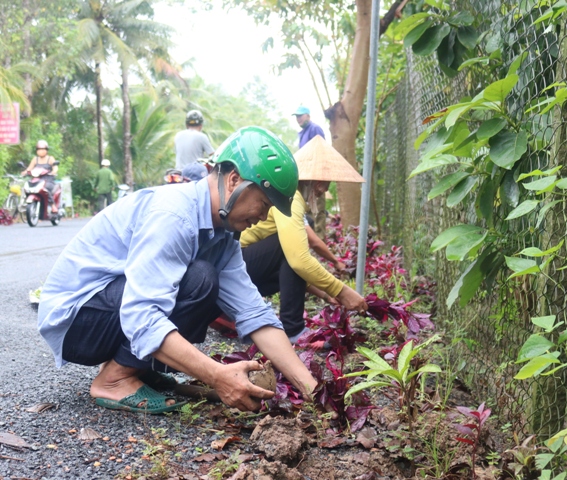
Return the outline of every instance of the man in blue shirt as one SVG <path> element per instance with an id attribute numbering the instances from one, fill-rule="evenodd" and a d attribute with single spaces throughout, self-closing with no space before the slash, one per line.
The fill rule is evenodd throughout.
<path id="1" fill-rule="evenodd" d="M 204 341 L 208 325 L 222 310 L 234 319 L 240 338 L 251 339 L 282 373 L 305 395 L 314 389 L 316 382 L 296 355 L 272 309 L 264 302 L 247 274 L 239 244 L 235 234 L 266 218 L 272 204 L 287 215 L 291 214 L 290 205 L 297 186 L 297 167 L 289 150 L 276 136 L 259 127 L 245 127 L 229 137 L 216 154 L 214 171 L 200 181 L 139 190 L 108 207 L 91 220 L 62 252 L 44 284 L 38 313 L 39 331 L 52 349 L 58 367 L 68 362 L 86 365 L 101 365 L 99 373 L 93 381 L 90 392 L 100 406 L 137 412 L 161 413 L 180 408 L 173 398 L 163 396 L 143 383 L 139 377 L 147 371 L 181 371 L 212 386 L 225 404 L 244 410 L 259 409 L 259 399 L 269 398 L 274 394 L 248 382 L 248 371 L 262 369 L 255 361 L 223 365 L 206 356 L 192 344 Z"/>
<path id="2" fill-rule="evenodd" d="M 324 132 L 321 127 L 310 120 L 310 109 L 304 106 L 299 106 L 292 116 L 295 116 L 298 124 L 302 130 L 298 133 L 299 137 L 299 148 L 301 148 L 313 138 L 318 135 L 325 138 Z M 310 216 L 314 216 L 312 227 L 319 238 L 324 241 L 325 240 L 326 222 L 326 204 L 325 195 L 323 195 L 316 200 L 317 212 L 310 212 Z"/>

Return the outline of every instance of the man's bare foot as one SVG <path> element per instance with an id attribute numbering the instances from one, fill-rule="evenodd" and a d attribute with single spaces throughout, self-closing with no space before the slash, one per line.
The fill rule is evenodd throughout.
<path id="1" fill-rule="evenodd" d="M 95 378 L 91 384 L 90 393 L 93 398 L 101 398 L 118 401 L 125 397 L 135 393 L 144 384 L 137 378 L 141 370 L 120 365 L 113 360 L 110 360 L 100 366 L 99 374 Z M 176 401 L 170 398 L 166 402 L 167 405 L 173 405 Z M 146 402 L 140 402 L 138 408 L 143 408 Z"/>

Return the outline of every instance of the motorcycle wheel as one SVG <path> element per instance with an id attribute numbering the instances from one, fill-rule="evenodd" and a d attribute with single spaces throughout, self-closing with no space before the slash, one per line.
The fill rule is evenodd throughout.
<path id="1" fill-rule="evenodd" d="M 17 216 L 18 212 L 18 208 L 19 198 L 15 195 L 14 194 L 10 193 L 6 200 L 5 200 L 3 208 L 8 211 L 10 215 L 14 218 Z"/>
<path id="2" fill-rule="evenodd" d="M 34 201 L 26 206 L 26 216 L 27 222 L 30 227 L 35 227 L 39 220 L 39 215 L 40 205 L 38 201 Z"/>

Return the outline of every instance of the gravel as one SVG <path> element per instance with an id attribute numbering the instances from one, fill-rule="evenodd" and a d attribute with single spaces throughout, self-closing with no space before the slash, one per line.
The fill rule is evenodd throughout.
<path id="1" fill-rule="evenodd" d="M 97 373 L 97 367 L 86 367 L 69 364 L 60 369 L 56 369 L 50 349 L 36 331 L 37 311 L 27 302 L 27 292 L 19 286 L 4 285 L 0 318 L 0 470 L 0 479 L 110 479 L 129 471 L 124 467 L 135 466 L 147 445 L 142 440 L 152 438 L 152 430 L 165 429 L 167 438 L 176 446 L 175 452 L 181 452 L 180 463 L 189 464 L 192 457 L 207 449 L 217 437 L 217 433 L 200 431 L 180 425 L 178 415 L 164 416 L 142 415 L 104 409 L 95 405 L 89 394 L 90 383 Z M 236 343 L 211 330 L 205 342 L 198 347 L 207 353 L 216 345 Z M 30 448 L 17 448 L 1 443 L 4 433 L 16 435 L 28 444 Z M 56 406 L 41 413 L 32 413 L 25 410 L 41 403 L 52 403 Z M 91 441 L 80 440 L 81 429 L 91 429 L 101 437 Z"/>

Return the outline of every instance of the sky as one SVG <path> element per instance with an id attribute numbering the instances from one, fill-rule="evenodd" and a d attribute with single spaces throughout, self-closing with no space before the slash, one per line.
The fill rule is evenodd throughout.
<path id="1" fill-rule="evenodd" d="M 172 50 L 174 59 L 180 63 L 193 58 L 195 71 L 208 83 L 221 85 L 229 94 L 237 95 L 247 83 L 251 82 L 256 75 L 267 85 L 283 116 L 288 119 L 293 128 L 299 130 L 297 123 L 291 115 L 300 104 L 311 108 L 311 120 L 323 127 L 329 140 L 327 119 L 325 119 L 307 69 L 288 69 L 279 76 L 272 72 L 272 68 L 280 60 L 283 50 L 276 45 L 268 54 L 262 53 L 262 43 L 270 36 L 276 36 L 279 31 L 279 24 L 269 27 L 256 25 L 251 17 L 241 10 L 236 9 L 226 12 L 221 9 L 218 0 L 213 0 L 213 10 L 193 13 L 190 8 L 177 5 L 171 6 L 160 5 L 156 10 L 154 20 L 169 25 L 178 32 L 173 36 L 173 43 L 178 46 Z"/>

